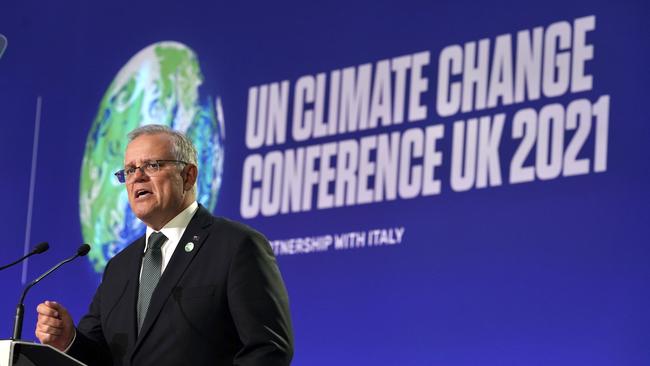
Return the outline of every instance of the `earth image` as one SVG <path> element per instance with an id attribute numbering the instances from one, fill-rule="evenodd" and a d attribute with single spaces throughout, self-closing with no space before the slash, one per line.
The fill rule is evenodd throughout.
<path id="1" fill-rule="evenodd" d="M 199 88 L 203 81 L 197 55 L 187 46 L 178 42 L 166 41 L 153 44 L 140 51 L 127 62 L 116 75 L 101 100 L 97 113 L 87 137 L 81 169 L 79 207 L 82 234 L 84 241 L 91 244 L 92 248 L 88 256 L 95 272 L 101 273 L 109 259 L 143 234 L 147 227 L 134 216 L 129 206 L 125 187 L 117 181 L 113 173 L 122 168 L 128 132 L 138 127 L 149 124 L 161 124 L 184 133 L 192 140 L 198 151 L 199 174 L 196 200 L 212 212 L 216 206 L 223 170 L 225 128 L 220 101 L 207 95 L 200 95 Z"/>

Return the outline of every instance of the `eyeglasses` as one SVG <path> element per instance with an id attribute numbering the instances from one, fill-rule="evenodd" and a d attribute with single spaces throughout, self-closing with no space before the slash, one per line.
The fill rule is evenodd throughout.
<path id="1" fill-rule="evenodd" d="M 142 173 L 144 173 L 149 176 L 156 175 L 166 163 L 189 164 L 183 161 L 177 160 L 151 160 L 153 161 L 148 161 L 139 166 L 134 166 L 126 167 L 114 173 L 120 183 L 125 183 L 133 178 L 138 170 Z"/>

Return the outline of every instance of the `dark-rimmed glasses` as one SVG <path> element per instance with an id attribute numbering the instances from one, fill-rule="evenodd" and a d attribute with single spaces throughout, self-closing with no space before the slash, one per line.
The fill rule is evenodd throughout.
<path id="1" fill-rule="evenodd" d="M 135 176 L 137 170 L 149 176 L 154 175 L 159 172 L 161 167 L 165 165 L 165 163 L 188 164 L 188 163 L 183 161 L 177 160 L 152 160 L 145 162 L 139 166 L 126 167 L 114 173 L 120 183 L 125 183 L 133 177 Z"/>

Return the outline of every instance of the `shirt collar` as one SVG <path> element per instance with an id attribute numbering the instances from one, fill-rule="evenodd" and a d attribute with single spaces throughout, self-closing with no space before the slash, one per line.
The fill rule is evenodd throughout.
<path id="1" fill-rule="evenodd" d="M 198 203 L 195 201 L 166 224 L 160 231 L 166 236 L 168 240 L 163 246 L 168 242 L 178 242 L 183 234 L 185 230 L 198 208 Z M 150 236 L 155 230 L 148 226 L 146 227 L 146 244 Z M 147 248 L 145 245 L 145 252 Z"/>

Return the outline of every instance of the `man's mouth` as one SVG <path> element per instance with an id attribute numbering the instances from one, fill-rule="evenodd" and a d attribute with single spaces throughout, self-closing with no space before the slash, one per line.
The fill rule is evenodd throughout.
<path id="1" fill-rule="evenodd" d="M 135 191 L 135 197 L 136 199 L 140 198 L 145 197 L 152 194 L 152 192 L 145 189 L 139 189 Z"/>

